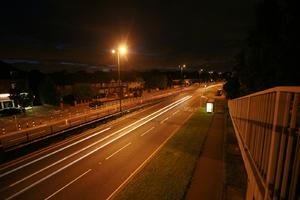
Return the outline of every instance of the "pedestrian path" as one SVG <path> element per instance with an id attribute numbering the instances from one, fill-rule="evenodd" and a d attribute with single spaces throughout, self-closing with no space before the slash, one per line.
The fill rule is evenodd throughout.
<path id="1" fill-rule="evenodd" d="M 204 144 L 202 152 L 200 155 L 193 177 L 191 181 L 190 187 L 187 192 L 186 197 L 187 200 L 218 200 L 222 199 L 223 191 L 223 157 L 224 125 L 224 102 L 219 102 L 218 106 L 223 107 L 223 109 L 218 108 L 218 113 L 214 114 L 211 126 L 208 132 L 207 138 Z M 221 109 L 223 112 L 220 112 Z"/>

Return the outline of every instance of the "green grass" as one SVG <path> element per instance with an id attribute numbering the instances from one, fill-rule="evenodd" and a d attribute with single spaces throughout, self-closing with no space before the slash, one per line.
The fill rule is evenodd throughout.
<path id="1" fill-rule="evenodd" d="M 183 199 L 188 186 L 192 177 L 195 166 L 197 161 L 209 127 L 212 119 L 212 114 L 206 114 L 202 108 L 194 114 L 179 131 L 177 131 L 174 135 L 164 146 L 146 165 L 113 199 L 128 199 L 132 200 L 137 199 L 161 199 Z"/>

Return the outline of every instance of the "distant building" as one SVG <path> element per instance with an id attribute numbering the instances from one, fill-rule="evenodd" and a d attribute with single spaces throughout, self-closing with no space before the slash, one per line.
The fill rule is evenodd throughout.
<path id="1" fill-rule="evenodd" d="M 6 94 L 4 93 L 2 94 L 0 94 L 0 110 L 2 110 L 6 108 L 15 107 L 14 101 L 9 98 L 10 94 L 6 93 Z"/>
<path id="2" fill-rule="evenodd" d="M 119 86 L 118 82 L 114 80 L 110 80 L 112 81 L 106 82 L 91 83 L 90 86 L 95 95 L 94 98 L 100 98 L 113 99 L 118 97 L 120 88 L 121 86 L 121 94 L 123 97 L 140 96 L 141 96 L 143 88 L 144 88 L 144 82 L 137 82 L 139 81 L 133 82 L 121 82 L 120 87 Z M 58 86 L 58 89 L 63 96 L 65 103 L 70 103 L 75 100 L 85 100 L 83 99 L 76 99 L 76 94 L 74 94 L 73 89 L 74 85 L 66 85 L 62 86 Z"/>

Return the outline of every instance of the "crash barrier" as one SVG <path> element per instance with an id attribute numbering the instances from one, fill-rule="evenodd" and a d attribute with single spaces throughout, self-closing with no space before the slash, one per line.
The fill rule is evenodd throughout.
<path id="1" fill-rule="evenodd" d="M 272 199 L 287 199 L 291 200 L 300 199 L 300 180 L 299 176 L 300 166 L 300 145 L 299 122 L 300 122 L 299 101 L 300 87 L 277 87 L 245 96 L 228 101 L 229 111 L 233 124 L 247 173 L 248 177 L 248 184 L 247 188 L 246 199 L 263 199 L 267 200 Z"/>

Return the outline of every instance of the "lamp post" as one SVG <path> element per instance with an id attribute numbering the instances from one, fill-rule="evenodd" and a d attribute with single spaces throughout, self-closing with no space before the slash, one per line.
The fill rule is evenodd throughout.
<path id="1" fill-rule="evenodd" d="M 118 80 L 119 96 L 119 107 L 121 113 L 122 111 L 122 99 L 121 94 L 122 96 L 121 89 L 121 82 L 120 65 L 120 55 L 122 55 L 126 54 L 127 50 L 126 46 L 122 45 L 116 50 L 114 49 L 112 50 L 112 54 L 117 54 L 117 58 L 118 72 Z"/>
<path id="2" fill-rule="evenodd" d="M 182 82 L 181 80 L 182 83 L 184 79 L 183 74 L 183 69 L 187 67 L 186 66 L 184 63 L 183 65 L 179 65 L 179 66 L 181 73 L 181 78 Z"/>

